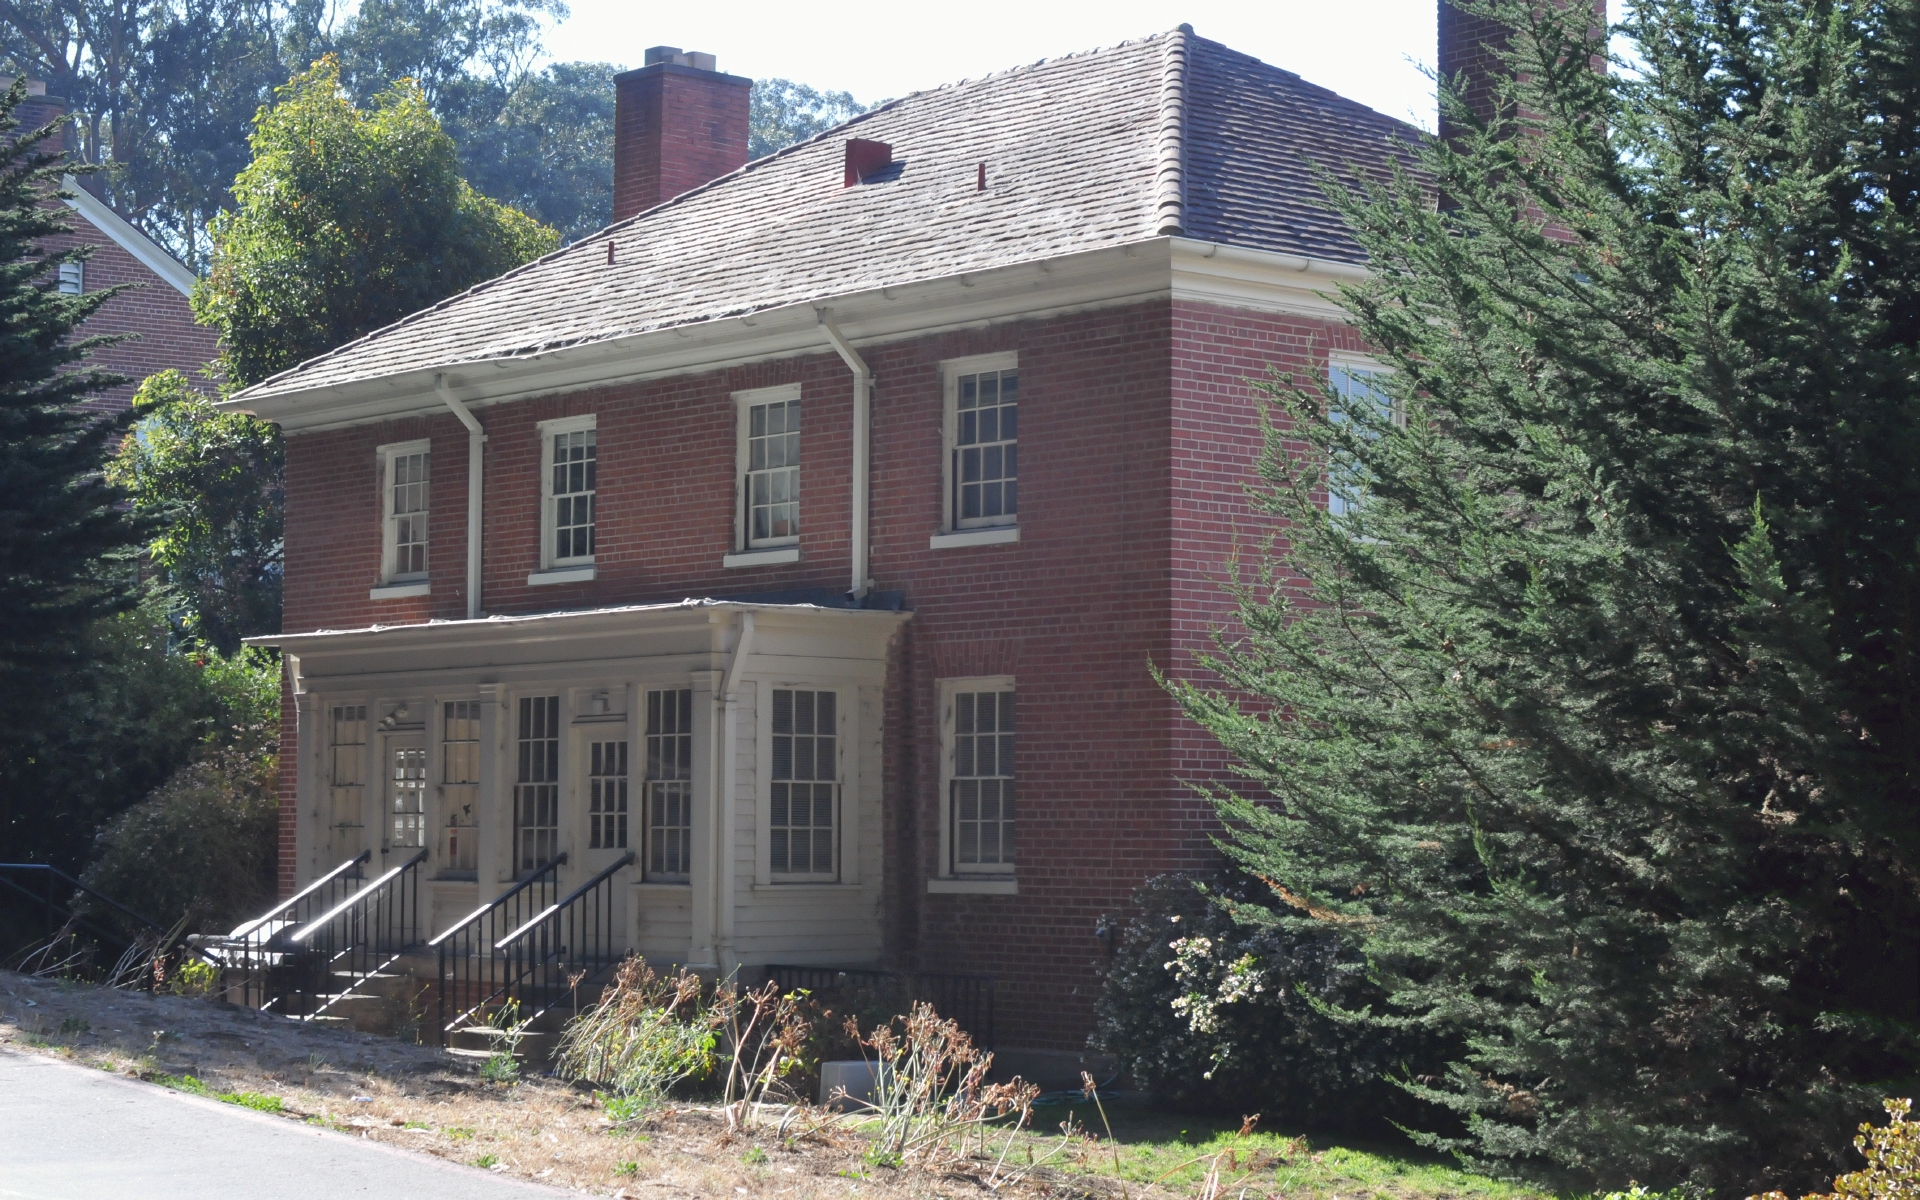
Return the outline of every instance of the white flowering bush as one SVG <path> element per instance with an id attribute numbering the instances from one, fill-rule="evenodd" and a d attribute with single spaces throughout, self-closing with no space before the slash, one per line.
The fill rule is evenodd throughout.
<path id="1" fill-rule="evenodd" d="M 1313 930 L 1240 924 L 1220 901 L 1272 900 L 1258 881 L 1225 873 L 1200 878 L 1174 874 L 1151 879 L 1135 893 L 1135 915 L 1122 928 L 1099 1005 L 1095 1045 L 1119 1056 L 1130 1077 L 1165 1103 L 1191 1112 L 1262 1113 L 1267 1120 L 1300 1127 L 1378 1130 L 1385 1118 L 1411 1115 L 1412 1100 L 1388 1076 L 1421 1073 L 1432 1056 L 1425 1038 L 1347 1014 L 1382 1011 L 1384 998 L 1366 977 L 1365 965 L 1331 937 Z"/>

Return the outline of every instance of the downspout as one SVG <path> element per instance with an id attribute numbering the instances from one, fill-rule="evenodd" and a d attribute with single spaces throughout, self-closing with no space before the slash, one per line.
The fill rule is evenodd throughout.
<path id="1" fill-rule="evenodd" d="M 487 438 L 483 428 L 467 407 L 452 395 L 443 374 L 435 374 L 436 393 L 467 429 L 469 436 L 467 536 L 467 618 L 476 620 L 481 614 L 481 580 L 483 533 L 482 529 L 484 448 Z"/>
<path id="2" fill-rule="evenodd" d="M 817 311 L 819 322 L 832 344 L 854 375 L 854 406 L 852 431 L 851 576 L 850 595 L 857 600 L 865 596 L 870 587 L 869 568 L 870 401 L 873 376 L 871 370 L 838 329 L 824 308 Z"/>
<path id="3" fill-rule="evenodd" d="M 715 863 L 714 948 L 717 965 L 723 974 L 736 966 L 732 943 L 735 913 L 736 787 L 737 701 L 740 676 L 750 654 L 755 630 L 754 612 L 742 612 L 740 631 L 723 683 L 722 762 L 718 775 L 721 782 L 715 821 Z"/>

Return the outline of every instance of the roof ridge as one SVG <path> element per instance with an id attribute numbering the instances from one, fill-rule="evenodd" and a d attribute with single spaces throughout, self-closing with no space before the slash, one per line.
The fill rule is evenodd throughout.
<path id="1" fill-rule="evenodd" d="M 1158 134 L 1154 222 L 1157 236 L 1178 236 L 1185 231 L 1185 144 L 1187 77 L 1189 63 L 1188 40 L 1195 35 L 1191 24 L 1182 24 L 1165 36 L 1160 102 L 1160 126 Z"/>

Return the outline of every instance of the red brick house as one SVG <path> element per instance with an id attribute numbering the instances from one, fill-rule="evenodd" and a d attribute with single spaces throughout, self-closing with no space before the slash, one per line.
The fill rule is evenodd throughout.
<path id="1" fill-rule="evenodd" d="M 1184 28 L 916 94 L 757 162 L 746 163 L 748 82 L 665 47 L 619 81 L 616 223 L 597 235 L 249 389 L 232 401 L 287 432 L 285 635 L 290 695 L 284 728 L 281 884 L 288 893 L 365 851 L 376 866 L 418 862 L 432 929 L 443 932 L 564 851 L 560 888 L 601 881 L 613 939 L 654 959 L 719 969 L 877 964 L 993 977 L 1001 1047 L 1061 1052 L 1083 1047 L 1105 948 L 1098 930 L 1148 875 L 1212 863 L 1212 814 L 1187 783 L 1220 771 L 1217 748 L 1179 716 L 1148 668 L 1185 671 L 1227 609 L 1219 585 L 1231 550 L 1269 532 L 1241 497 L 1259 444 L 1249 381 L 1273 368 L 1359 372 L 1367 363 L 1325 293 L 1362 273 L 1361 254 L 1321 202 L 1312 167 L 1383 169 L 1419 132 Z"/>
<path id="2" fill-rule="evenodd" d="M 90 363 L 127 377 L 125 382 L 96 395 L 86 407 L 118 411 L 128 407 L 142 379 L 171 367 L 194 376 L 217 356 L 217 333 L 195 322 L 189 301 L 196 275 L 117 213 L 89 187 L 90 180 L 68 176 L 65 186 L 73 231 L 46 239 L 46 248 L 59 251 L 79 244 L 93 248 L 86 262 L 64 266 L 57 284 L 62 290 L 77 293 L 131 284 L 128 290 L 110 299 L 81 332 L 131 334 L 126 340 L 91 352 Z M 29 80 L 29 95 L 15 114 L 23 130 L 37 128 L 65 114 L 65 101 L 45 94 L 45 84 Z"/>

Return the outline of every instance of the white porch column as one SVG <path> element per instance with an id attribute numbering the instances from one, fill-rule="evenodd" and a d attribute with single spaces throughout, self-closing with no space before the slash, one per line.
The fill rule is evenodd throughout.
<path id="1" fill-rule="evenodd" d="M 690 966 L 718 969 L 715 939 L 716 866 L 718 861 L 716 818 L 720 805 L 718 764 L 721 752 L 717 736 L 721 725 L 715 715 L 724 673 L 717 670 L 691 671 L 693 737 L 692 796 L 702 799 L 692 810 L 689 878 L 691 935 L 687 961 Z"/>
<path id="2" fill-rule="evenodd" d="M 484 903 L 506 890 L 502 880 L 512 880 L 512 839 L 511 774 L 507 766 L 507 741 L 511 723 L 505 709 L 507 692 L 500 684 L 483 684 L 478 688 L 480 701 L 479 785 L 475 808 L 477 831 L 475 860 L 478 898 Z"/>
<path id="3" fill-rule="evenodd" d="M 325 843 L 323 828 L 326 821 L 324 775 L 326 759 L 324 740 L 326 735 L 323 707 L 319 698 L 306 690 L 297 656 L 287 655 L 286 660 L 291 677 L 296 729 L 295 766 L 295 812 L 294 881 L 296 890 L 312 880 L 324 869 L 318 861 L 321 846 Z"/>

